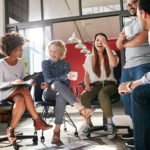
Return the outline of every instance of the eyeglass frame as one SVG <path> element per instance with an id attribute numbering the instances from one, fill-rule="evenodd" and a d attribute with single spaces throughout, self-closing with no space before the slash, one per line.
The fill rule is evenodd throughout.
<path id="1" fill-rule="evenodd" d="M 132 7 L 138 2 L 138 0 L 134 0 L 134 1 L 128 4 L 127 3 L 127 8 Z"/>

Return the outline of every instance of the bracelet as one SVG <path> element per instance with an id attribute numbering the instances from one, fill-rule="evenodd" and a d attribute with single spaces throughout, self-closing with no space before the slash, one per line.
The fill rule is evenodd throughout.
<path id="1" fill-rule="evenodd" d="M 132 82 L 128 82 L 127 86 L 126 86 L 128 90 L 133 90 L 129 87 L 132 85 Z"/>

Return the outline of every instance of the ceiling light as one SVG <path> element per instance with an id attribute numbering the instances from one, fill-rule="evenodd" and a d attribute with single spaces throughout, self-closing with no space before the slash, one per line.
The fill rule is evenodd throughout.
<path id="1" fill-rule="evenodd" d="M 85 43 L 84 45 L 80 39 L 78 43 L 78 44 L 75 45 L 75 48 L 80 49 L 85 48 L 86 47 Z"/>
<path id="2" fill-rule="evenodd" d="M 75 33 L 74 31 L 72 35 L 68 40 L 68 42 L 73 43 L 78 43 L 80 39 L 77 38 L 75 34 Z"/>
<path id="3" fill-rule="evenodd" d="M 86 46 L 79 52 L 82 53 L 90 54 L 92 52 L 90 50 L 86 48 Z"/>

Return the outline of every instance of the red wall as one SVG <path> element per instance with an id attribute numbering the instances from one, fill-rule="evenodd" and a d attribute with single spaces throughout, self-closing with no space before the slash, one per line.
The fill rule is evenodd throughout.
<path id="1" fill-rule="evenodd" d="M 67 46 L 67 54 L 65 60 L 66 60 L 70 63 L 71 67 L 71 71 L 75 71 L 78 72 L 78 80 L 76 81 L 71 81 L 71 86 L 78 86 L 78 82 L 80 82 L 84 80 L 84 73 L 83 64 L 85 60 L 85 56 L 86 57 L 84 53 L 80 53 L 80 50 L 82 49 L 76 49 L 75 46 L 77 43 L 75 44 L 69 44 L 65 45 Z M 111 48 L 111 49 L 116 50 L 118 50 L 116 46 L 116 40 L 109 40 L 109 44 Z M 86 42 L 84 43 L 87 47 L 87 48 L 91 50 L 92 52 L 92 44 L 94 43 L 90 42 Z"/>

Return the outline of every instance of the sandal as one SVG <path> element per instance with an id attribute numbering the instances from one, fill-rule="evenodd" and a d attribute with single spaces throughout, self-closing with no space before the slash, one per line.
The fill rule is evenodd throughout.
<path id="1" fill-rule="evenodd" d="M 54 131 L 53 137 L 51 143 L 52 144 L 58 144 L 60 141 L 60 130 L 59 132 L 55 132 L 55 129 Z"/>
<path id="2" fill-rule="evenodd" d="M 9 142 L 13 144 L 14 143 L 16 142 L 16 137 L 14 131 L 14 129 L 8 128 L 7 129 L 7 133 Z"/>
<path id="3" fill-rule="evenodd" d="M 90 114 L 89 111 L 87 114 L 86 109 L 84 106 L 81 110 L 79 110 L 80 115 L 85 119 L 87 123 L 89 122 L 89 118 L 92 114 L 94 112 L 94 108 L 92 112 L 91 110 Z"/>

